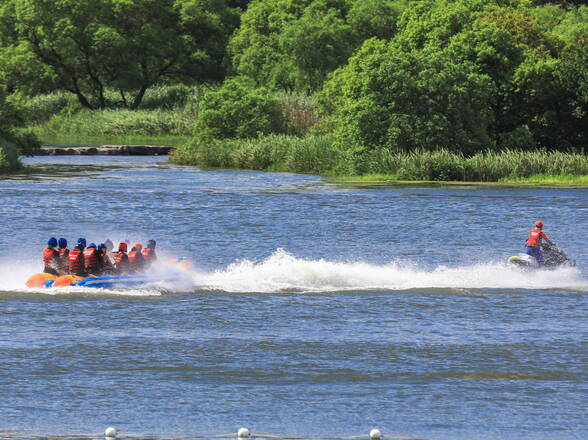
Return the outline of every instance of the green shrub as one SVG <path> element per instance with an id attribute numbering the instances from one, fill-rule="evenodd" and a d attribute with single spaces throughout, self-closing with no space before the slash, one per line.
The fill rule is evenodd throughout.
<path id="1" fill-rule="evenodd" d="M 183 109 L 188 112 L 197 113 L 199 104 L 202 96 L 215 87 L 205 84 L 201 84 L 190 86 L 178 84 L 172 85 L 161 85 L 152 87 L 148 89 L 138 109 L 147 110 L 155 110 L 164 109 L 169 110 L 176 109 Z"/>
<path id="2" fill-rule="evenodd" d="M 17 149 L 15 145 L 1 138 L 0 139 L 0 172 L 4 172 L 16 170 L 22 168 L 22 165 L 18 157 L 18 153 Z"/>
<path id="3" fill-rule="evenodd" d="M 20 95 L 13 95 L 9 98 L 20 111 L 26 124 L 30 125 L 41 124 L 50 120 L 55 115 L 62 111 L 65 108 L 79 108 L 77 101 L 72 94 L 64 92 L 56 92 L 49 94 L 44 94 L 31 97 Z"/>
<path id="4" fill-rule="evenodd" d="M 261 135 L 276 133 L 287 133 L 290 129 L 284 116 L 280 102 L 277 98 L 271 95 L 267 89 L 255 87 L 252 81 L 245 78 L 238 77 L 227 80 L 218 90 L 207 92 L 202 99 L 199 116 L 196 126 L 196 134 L 201 137 L 222 139 L 233 138 L 255 138 Z"/>

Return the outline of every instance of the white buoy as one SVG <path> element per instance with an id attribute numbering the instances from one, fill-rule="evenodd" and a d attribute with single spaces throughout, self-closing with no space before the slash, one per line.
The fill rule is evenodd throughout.
<path id="1" fill-rule="evenodd" d="M 105 431 L 105 435 L 106 439 L 115 439 L 117 436 L 117 430 L 113 427 L 107 427 Z"/>
<path id="2" fill-rule="evenodd" d="M 243 427 L 239 429 L 237 434 L 239 439 L 245 438 L 249 438 L 250 434 L 249 430 L 246 428 Z"/>
<path id="3" fill-rule="evenodd" d="M 369 434 L 370 440 L 377 440 L 381 439 L 382 435 L 379 429 L 372 429 Z"/>

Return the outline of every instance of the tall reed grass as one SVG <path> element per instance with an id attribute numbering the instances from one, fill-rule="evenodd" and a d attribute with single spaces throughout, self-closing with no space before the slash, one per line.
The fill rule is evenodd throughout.
<path id="1" fill-rule="evenodd" d="M 539 175 L 558 176 L 579 176 L 588 175 L 588 156 L 583 154 L 541 151 L 512 151 L 479 153 L 469 157 L 445 150 L 431 151 L 420 150 L 406 153 L 395 153 L 384 150 L 375 151 L 361 157 L 362 164 L 355 163 L 355 156 L 334 148 L 332 136 L 308 136 L 303 138 L 292 136 L 267 136 L 256 139 L 206 140 L 196 140 L 177 149 L 171 160 L 177 163 L 216 167 L 274 170 L 334 175 L 369 174 L 394 175 L 400 180 L 496 182 Z M 361 173 L 353 173 L 358 169 L 365 170 Z"/>
<path id="2" fill-rule="evenodd" d="M 328 136 L 310 136 L 303 138 L 285 135 L 270 135 L 254 139 L 242 139 L 214 140 L 198 139 L 177 149 L 172 155 L 171 159 L 173 163 L 197 165 L 207 167 L 238 168 L 262 170 L 285 171 L 304 173 L 323 173 L 327 172 L 335 167 L 338 159 L 338 152 L 331 147 L 332 139 Z"/>
<path id="3" fill-rule="evenodd" d="M 120 107 L 120 98 L 113 89 L 106 92 L 107 101 L 111 103 L 111 108 L 93 111 L 82 108 L 72 94 L 60 92 L 28 98 L 15 98 L 31 128 L 39 137 L 76 136 L 191 136 L 199 113 L 201 98 L 206 93 L 219 85 L 201 84 L 192 86 L 182 85 L 160 85 L 149 88 L 138 110 L 130 110 Z M 304 94 L 280 93 L 276 94 L 282 105 L 282 109 L 295 134 L 300 136 L 305 135 L 318 120 L 314 98 Z"/>
<path id="4" fill-rule="evenodd" d="M 41 138 L 45 135 L 66 135 L 75 134 L 81 136 L 128 136 L 133 135 L 154 136 L 164 134 L 169 135 L 188 136 L 192 133 L 192 129 L 195 119 L 193 115 L 182 111 L 168 110 L 132 110 L 120 109 L 118 110 L 82 110 L 72 113 L 62 112 L 43 125 L 32 127 L 34 132 Z"/>

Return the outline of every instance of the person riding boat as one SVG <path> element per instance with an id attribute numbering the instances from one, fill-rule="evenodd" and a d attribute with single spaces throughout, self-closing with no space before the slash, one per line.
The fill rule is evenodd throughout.
<path id="1" fill-rule="evenodd" d="M 147 247 L 141 250 L 141 253 L 143 257 L 145 263 L 145 267 L 148 267 L 154 263 L 157 259 L 157 257 L 155 251 L 156 244 L 155 240 L 149 240 L 147 246 Z"/>
<path id="2" fill-rule="evenodd" d="M 129 273 L 129 258 L 127 254 L 127 244 L 124 242 L 120 242 L 118 248 L 117 252 L 113 253 L 115 271 L 120 274 Z"/>
<path id="3" fill-rule="evenodd" d="M 129 264 L 130 272 L 135 273 L 142 272 L 145 266 L 145 261 L 142 254 L 142 246 L 140 243 L 136 243 L 132 248 L 128 255 Z"/>
<path id="4" fill-rule="evenodd" d="M 102 263 L 99 253 L 95 244 L 94 243 L 90 243 L 83 253 L 84 257 L 84 266 L 87 273 L 91 275 L 98 275 L 101 273 Z"/>
<path id="5" fill-rule="evenodd" d="M 55 248 L 58 244 L 56 237 L 51 237 L 48 241 L 47 248 L 43 249 L 44 272 L 55 275 L 59 275 L 60 260 L 59 251 Z"/>
<path id="6" fill-rule="evenodd" d="M 59 238 L 58 242 L 59 262 L 59 269 L 60 275 L 67 274 L 68 272 L 68 264 L 69 250 L 67 247 L 68 244 L 66 238 Z"/>
<path id="7" fill-rule="evenodd" d="M 545 246 L 542 240 L 545 240 L 545 244 L 552 245 L 546 234 L 542 230 L 544 225 L 542 221 L 536 221 L 534 224 L 535 228 L 530 231 L 527 239 L 525 243 L 526 248 L 525 253 L 530 256 L 534 257 L 539 264 L 544 264 L 544 259 L 541 250 L 541 246 Z"/>
<path id="8" fill-rule="evenodd" d="M 114 245 L 112 241 L 110 239 L 106 239 L 103 244 L 105 245 L 106 251 L 107 252 L 112 252 L 113 248 L 114 250 Z"/>
<path id="9" fill-rule="evenodd" d="M 101 273 L 106 274 L 113 274 L 115 269 L 113 264 L 108 255 L 108 249 L 105 243 L 103 243 L 98 246 L 98 250 L 99 254 L 102 264 L 102 269 Z"/>
<path id="10" fill-rule="evenodd" d="M 69 252 L 68 259 L 68 270 L 70 274 L 83 277 L 86 276 L 85 268 L 84 255 L 83 250 L 85 246 L 85 241 L 82 242 L 80 238 L 77 245 Z"/>

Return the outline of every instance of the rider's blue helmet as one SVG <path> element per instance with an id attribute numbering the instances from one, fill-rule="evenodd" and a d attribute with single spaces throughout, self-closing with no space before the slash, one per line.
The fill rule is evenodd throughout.
<path id="1" fill-rule="evenodd" d="M 86 246 L 86 239 L 84 238 L 79 238 L 77 242 L 78 246 L 82 247 L 83 248 L 87 247 Z"/>
<path id="2" fill-rule="evenodd" d="M 55 237 L 51 237 L 48 241 L 48 246 L 57 246 L 57 239 Z"/>
<path id="3" fill-rule="evenodd" d="M 106 245 L 103 243 L 102 243 L 98 245 L 98 249 L 106 249 Z"/>
<path id="4" fill-rule="evenodd" d="M 64 238 L 59 238 L 58 243 L 59 247 L 62 248 L 66 248 L 67 246 L 67 240 Z"/>
<path id="5" fill-rule="evenodd" d="M 96 245 L 94 243 L 90 243 L 87 247 L 88 248 L 96 248 Z"/>

